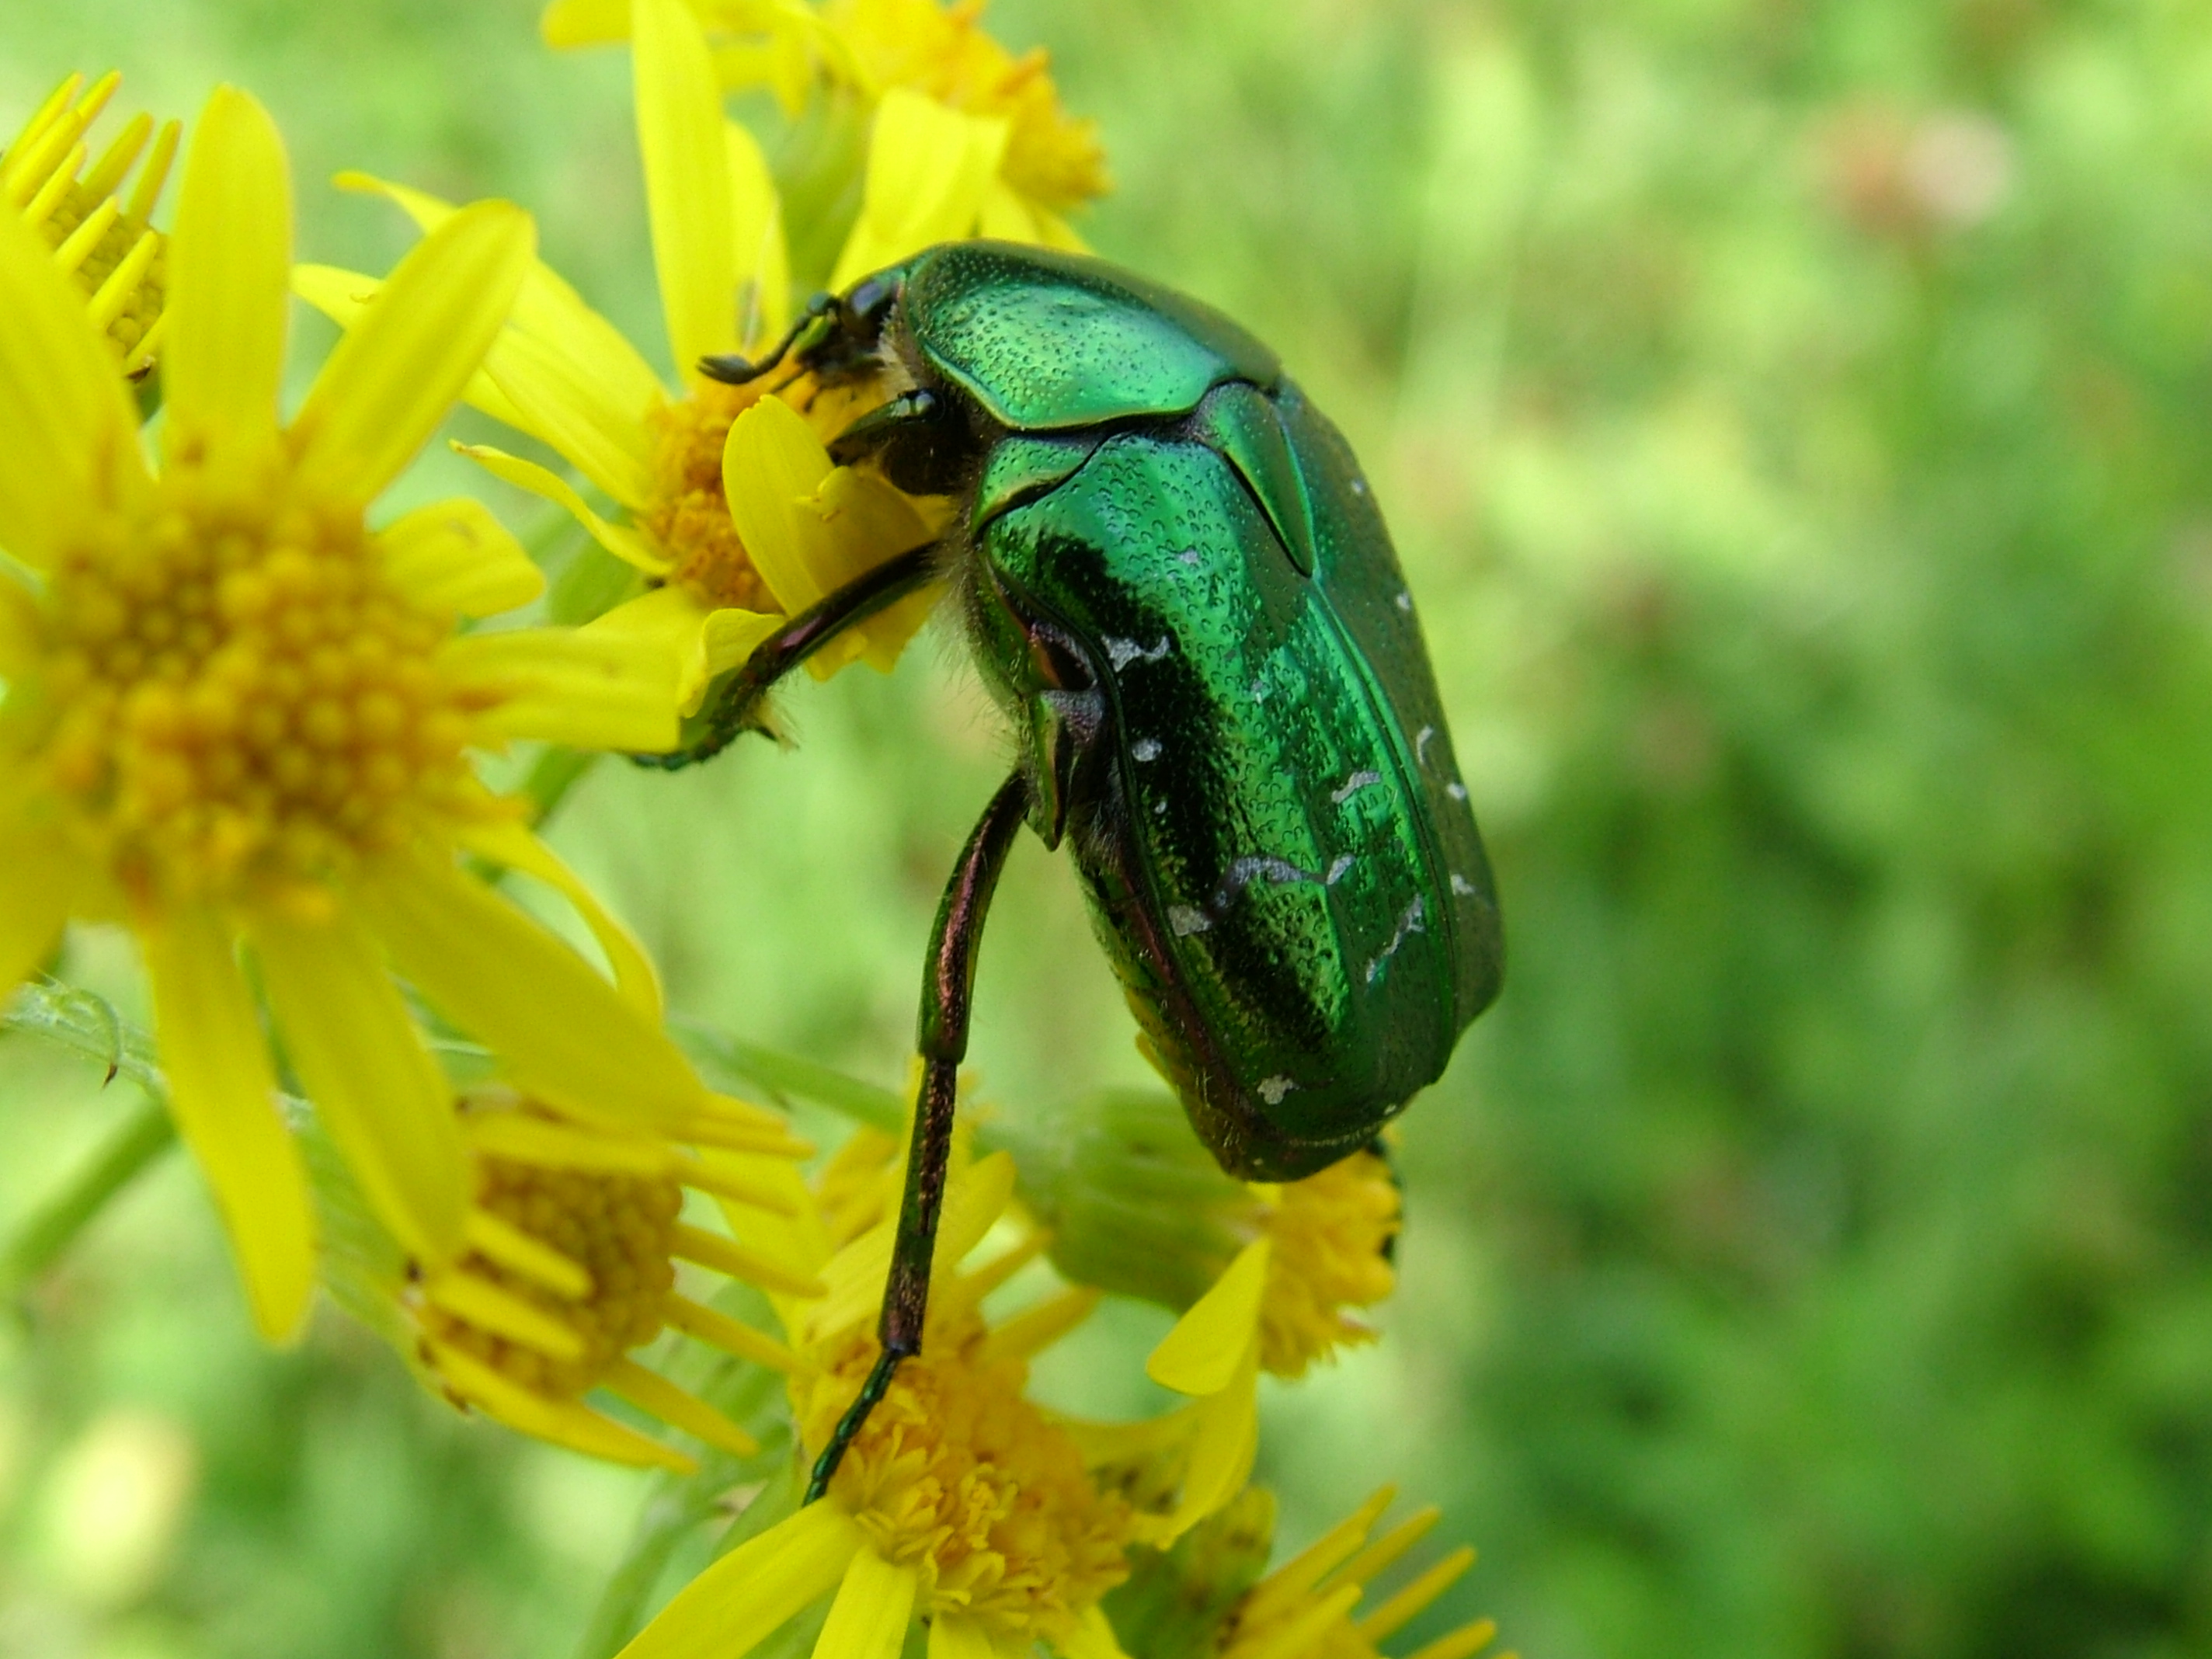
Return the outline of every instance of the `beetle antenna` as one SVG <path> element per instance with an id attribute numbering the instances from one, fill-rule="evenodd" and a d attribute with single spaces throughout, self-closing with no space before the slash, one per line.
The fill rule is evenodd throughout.
<path id="1" fill-rule="evenodd" d="M 817 294 L 779 343 L 764 356 L 756 361 L 739 354 L 708 355 L 699 359 L 698 368 L 708 378 L 728 385 L 745 385 L 775 368 L 794 349 L 801 337 L 824 319 L 834 315 L 843 303 L 834 294 Z"/>

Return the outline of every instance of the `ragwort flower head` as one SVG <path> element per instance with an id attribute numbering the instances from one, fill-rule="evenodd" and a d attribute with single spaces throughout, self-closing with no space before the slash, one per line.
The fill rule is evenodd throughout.
<path id="1" fill-rule="evenodd" d="M 981 27 L 981 0 L 830 0 L 818 7 L 799 0 L 690 0 L 714 48 L 714 64 L 724 86 L 733 90 L 768 85 L 793 117 L 818 98 L 855 97 L 877 118 L 871 153 L 884 150 L 884 114 L 905 129 L 902 144 L 923 125 L 966 157 L 957 196 L 966 220 L 933 240 L 975 234 L 1080 248 L 1064 216 L 1110 188 L 1096 122 L 1072 118 L 1061 106 L 1042 48 L 1017 58 Z M 623 0 L 551 0 L 542 25 L 550 45 L 568 48 L 617 40 L 630 33 L 629 9 Z M 863 264 L 842 259 L 836 286 L 897 255 Z M 925 101 L 939 113 L 934 123 L 915 114 L 911 105 Z"/>
<path id="2" fill-rule="evenodd" d="M 820 1295 L 818 1280 L 681 1217 L 687 1187 L 750 1212 L 795 1216 L 803 1192 L 793 1161 L 810 1152 L 769 1112 L 718 1097 L 662 1133 L 594 1127 L 510 1090 L 483 1089 L 464 1100 L 461 1124 L 473 1155 L 477 1189 L 464 1226 L 465 1250 L 448 1265 L 413 1263 L 398 1297 L 414 1328 L 414 1358 L 447 1397 L 521 1431 L 597 1457 L 690 1474 L 696 1467 L 688 1456 L 591 1408 L 585 1397 L 602 1387 L 710 1446 L 744 1457 L 760 1449 L 744 1430 L 632 1355 L 670 1328 L 737 1356 L 788 1371 L 794 1363 L 787 1347 L 678 1290 L 679 1261 L 785 1295 Z"/>
<path id="3" fill-rule="evenodd" d="M 781 622 L 890 557 L 932 540 L 939 525 L 877 477 L 833 465 L 823 443 L 848 420 L 866 386 L 825 393 L 812 384 L 726 386 L 701 373 L 702 358 L 732 353 L 784 327 L 789 310 L 780 205 L 756 142 L 723 115 L 705 40 L 683 0 L 638 0 L 635 89 L 653 246 L 675 384 L 666 384 L 635 346 L 547 266 L 533 264 L 467 396 L 477 407 L 550 447 L 618 508 L 603 516 L 556 472 L 488 445 L 463 449 L 497 476 L 568 509 L 604 549 L 641 572 L 648 590 L 593 623 L 592 633 L 667 650 L 680 664 L 679 697 L 685 713 L 697 709 L 712 679 L 738 665 Z M 809 662 L 823 676 L 858 658 L 888 669 L 934 603 L 927 593 L 891 607 Z M 356 325 L 379 287 L 371 278 L 322 267 L 302 268 L 300 291 L 343 325 Z M 429 232 L 455 210 L 422 193 L 349 174 L 340 182 L 386 193 Z"/>
<path id="4" fill-rule="evenodd" d="M 1365 1612 L 1357 1611 L 1370 1584 L 1391 1569 L 1435 1526 L 1441 1511 L 1427 1507 L 1377 1537 L 1373 1529 L 1393 1500 L 1394 1490 L 1386 1486 L 1308 1548 L 1257 1583 L 1238 1601 L 1221 1628 L 1216 1650 L 1221 1659 L 1385 1659 L 1381 1645 L 1418 1616 L 1474 1565 L 1476 1552 L 1463 1545 L 1435 1561 Z M 1496 1635 L 1496 1622 L 1486 1618 L 1466 1623 L 1416 1650 L 1406 1659 L 1471 1659 L 1488 1646 Z"/>
<path id="5" fill-rule="evenodd" d="M 976 1268 L 956 1268 L 1007 1212 L 1012 1188 L 1012 1160 L 1002 1155 L 957 1168 L 945 1200 L 924 1352 L 904 1364 L 841 1463 L 825 1497 L 732 1551 L 679 1595 L 626 1652 L 626 1659 L 738 1659 L 789 1618 L 824 1597 L 834 1597 L 816 1653 L 828 1659 L 892 1659 L 914 1618 L 926 1620 L 934 1659 L 1027 1655 L 1039 1640 L 1073 1659 L 1108 1659 L 1120 1650 L 1098 1601 L 1124 1575 L 1134 1518 L 1126 1502 L 1092 1480 L 1082 1438 L 1025 1398 L 1028 1359 L 1089 1314 L 1094 1293 L 1064 1291 L 1003 1322 L 986 1321 L 981 1302 L 1042 1253 L 1042 1237 L 1028 1231 Z M 871 1332 L 896 1225 L 884 1201 L 886 1144 L 860 1136 L 839 1156 L 804 1226 L 772 1228 L 762 1247 L 819 1261 L 825 1296 L 781 1302 L 793 1348 L 789 1384 L 803 1457 L 817 1455 L 858 1391 L 878 1352 Z"/>
<path id="6" fill-rule="evenodd" d="M 112 71 L 87 88 L 82 74 L 65 76 L 0 153 L 0 206 L 15 212 L 54 249 L 56 264 L 73 278 L 95 326 L 103 332 L 128 376 L 140 378 L 152 368 L 158 349 L 166 283 L 166 239 L 149 223 L 174 158 L 181 125 L 173 119 L 156 131 L 152 118 L 142 112 L 132 117 L 90 167 L 87 134 L 121 82 Z M 139 175 L 127 198 L 118 195 L 136 166 Z"/>
<path id="7" fill-rule="evenodd" d="M 0 546 L 30 575 L 0 574 L 0 986 L 21 981 L 74 917 L 125 921 L 143 942 L 173 1111 L 223 1210 L 260 1328 L 274 1336 L 296 1328 L 313 1283 L 313 1227 L 301 1160 L 276 1108 L 272 1068 L 237 946 L 249 945 L 289 1059 L 382 1222 L 420 1260 L 443 1264 L 460 1246 L 469 1173 L 448 1087 L 390 975 L 393 969 L 506 1060 L 514 1079 L 580 1115 L 618 1126 L 681 1116 L 704 1092 L 659 1030 L 653 976 L 635 944 L 470 771 L 468 750 L 520 737 L 634 750 L 669 746 L 676 735 L 672 665 L 653 649 L 549 629 L 454 635 L 458 617 L 504 611 L 538 592 L 537 570 L 478 504 L 445 501 L 371 531 L 364 510 L 434 429 L 499 328 L 532 258 L 531 221 L 503 203 L 459 214 L 405 261 L 362 325 L 327 362 L 289 429 L 277 425 L 290 252 L 290 193 L 282 141 L 258 104 L 228 88 L 212 96 L 190 151 L 170 252 L 161 466 L 149 471 L 113 357 L 41 240 L 0 214 Z M 620 988 L 457 866 L 462 848 L 550 883 L 577 903 L 615 968 Z"/>
<path id="8" fill-rule="evenodd" d="M 1293 1379 L 1346 1346 L 1373 1342 L 1376 1334 L 1361 1315 L 1395 1290 L 1393 1252 L 1402 1215 L 1400 1190 L 1381 1151 L 1362 1151 L 1308 1178 L 1286 1183 L 1243 1183 L 1224 1174 L 1190 1133 L 1178 1103 L 1156 1091 L 1113 1091 L 1076 1103 L 1044 1132 L 1014 1134 L 1028 1194 L 1054 1231 L 1053 1261 L 1071 1280 L 1168 1304 L 1183 1316 L 1146 1366 L 1154 1381 L 1191 1397 L 1201 1425 L 1189 1438 L 1191 1462 L 1174 1510 L 1146 1528 L 1147 1537 L 1171 1539 L 1235 1495 L 1249 1474 L 1257 1440 L 1256 1389 L 1261 1371 Z"/>

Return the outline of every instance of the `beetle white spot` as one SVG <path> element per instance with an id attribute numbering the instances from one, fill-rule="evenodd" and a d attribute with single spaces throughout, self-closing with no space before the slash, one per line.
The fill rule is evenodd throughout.
<path id="1" fill-rule="evenodd" d="M 1261 1081 L 1256 1086 L 1256 1091 L 1269 1107 L 1279 1105 L 1285 1096 L 1297 1086 L 1288 1077 L 1279 1075 Z"/>
<path id="2" fill-rule="evenodd" d="M 1176 556 L 1179 562 L 1192 568 L 1199 568 L 1203 562 L 1203 556 L 1197 549 L 1193 548 L 1182 550 Z"/>
<path id="3" fill-rule="evenodd" d="M 1249 694 L 1255 702 L 1265 702 L 1269 691 L 1269 687 L 1264 678 L 1255 678 L 1249 690 Z"/>
<path id="4" fill-rule="evenodd" d="M 1451 890 L 1456 895 L 1463 896 L 1480 896 L 1479 890 L 1457 872 L 1450 872 L 1449 882 Z"/>
<path id="5" fill-rule="evenodd" d="M 1416 735 L 1416 751 L 1417 763 L 1425 765 L 1425 749 L 1437 735 L 1434 726 L 1424 726 Z"/>
<path id="6" fill-rule="evenodd" d="M 1324 878 L 1325 884 L 1331 886 L 1338 884 L 1353 867 L 1354 860 L 1352 854 L 1345 854 L 1339 856 L 1332 864 Z"/>
<path id="7" fill-rule="evenodd" d="M 1154 803 L 1152 809 L 1153 812 L 1156 816 L 1164 816 L 1168 808 L 1168 801 L 1164 798 Z"/>
<path id="8" fill-rule="evenodd" d="M 1395 597 L 1395 602 L 1397 607 L 1403 612 L 1410 614 L 1413 607 L 1409 590 L 1401 588 Z"/>
<path id="9" fill-rule="evenodd" d="M 1410 936 L 1423 932 L 1424 902 L 1422 896 L 1416 895 L 1400 920 L 1390 942 L 1366 965 L 1365 980 L 1370 985 L 1374 982 L 1389 960 L 1395 955 Z"/>
<path id="10" fill-rule="evenodd" d="M 1148 763 L 1157 759 L 1162 751 L 1162 745 L 1158 740 L 1148 738 L 1136 739 L 1131 745 L 1131 754 L 1139 763 Z"/>
<path id="11" fill-rule="evenodd" d="M 1380 773 L 1373 770 L 1360 770 L 1351 775 L 1340 787 L 1330 795 L 1332 803 L 1340 805 L 1360 789 L 1382 783 L 1383 780 Z"/>
<path id="12" fill-rule="evenodd" d="M 1212 926 L 1212 919 L 1203 911 L 1189 906 L 1170 905 L 1168 913 L 1171 929 L 1176 937 L 1185 937 L 1206 931 Z"/>
<path id="13" fill-rule="evenodd" d="M 1350 484 L 1350 488 L 1355 495 L 1364 496 L 1368 494 L 1368 485 L 1363 477 L 1354 477 Z"/>
<path id="14" fill-rule="evenodd" d="M 1468 793 L 1463 784 L 1455 780 L 1447 786 L 1446 793 L 1455 801 L 1465 802 L 1469 799 Z"/>
<path id="15" fill-rule="evenodd" d="M 1158 662 L 1164 659 L 1171 653 L 1172 643 L 1164 635 L 1151 648 L 1145 647 L 1130 640 L 1109 637 L 1104 640 L 1113 670 L 1118 673 L 1133 661 Z"/>

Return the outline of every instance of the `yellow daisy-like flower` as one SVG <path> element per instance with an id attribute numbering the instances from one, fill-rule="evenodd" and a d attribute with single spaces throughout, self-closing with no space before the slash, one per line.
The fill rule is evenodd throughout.
<path id="1" fill-rule="evenodd" d="M 685 1187 L 780 1217 L 799 1213 L 789 1183 L 729 1166 L 728 1154 L 789 1166 L 809 1152 L 772 1113 L 720 1098 L 665 1133 L 611 1131 L 508 1091 L 483 1091 L 464 1101 L 461 1124 L 474 1159 L 476 1193 L 465 1222 L 465 1252 L 446 1266 L 414 1265 L 400 1297 L 416 1331 L 415 1358 L 449 1397 L 523 1431 L 611 1461 L 694 1472 L 692 1459 L 588 1407 L 583 1397 L 601 1387 L 711 1446 L 745 1456 L 759 1449 L 750 1437 L 711 1407 L 629 1356 L 671 1327 L 732 1354 L 788 1370 L 795 1362 L 785 1345 L 676 1291 L 677 1261 L 684 1261 L 787 1296 L 819 1296 L 819 1280 L 681 1218 Z"/>
<path id="2" fill-rule="evenodd" d="M 121 82 L 112 71 L 87 88 L 82 74 L 64 77 L 0 154 L 0 207 L 15 213 L 53 249 L 56 265 L 73 278 L 94 324 L 106 337 L 128 376 L 139 379 L 151 368 L 159 347 L 165 291 L 165 238 L 149 223 L 167 179 L 182 129 L 174 119 L 156 129 L 149 115 L 136 113 L 91 166 L 86 135 Z M 119 195 L 135 166 L 139 175 L 126 200 Z"/>
<path id="3" fill-rule="evenodd" d="M 1388 1164 L 1379 1155 L 1363 1151 L 1301 1182 L 1251 1185 L 1248 1224 L 1255 1235 L 1152 1353 L 1146 1370 L 1153 1381 L 1199 1401 L 1213 1416 L 1207 1435 L 1242 1449 L 1239 1459 L 1216 1463 L 1209 1480 L 1191 1480 L 1175 1519 L 1185 1526 L 1233 1495 L 1249 1472 L 1257 1438 L 1257 1379 L 1261 1371 L 1294 1378 L 1342 1346 L 1374 1341 L 1376 1334 L 1348 1310 L 1384 1300 L 1395 1287 L 1389 1253 L 1401 1222 L 1401 1196 Z"/>
<path id="4" fill-rule="evenodd" d="M 1096 1295 L 1066 1291 L 994 1326 L 982 1317 L 981 1301 L 1041 1253 L 1044 1240 L 1032 1231 L 975 1269 L 957 1267 L 1007 1211 L 1013 1187 L 1012 1160 L 1003 1154 L 955 1169 L 945 1204 L 925 1350 L 904 1364 L 840 1465 L 825 1497 L 730 1552 L 678 1595 L 624 1653 L 629 1659 L 739 1659 L 796 1613 L 833 1597 L 816 1653 L 822 1659 L 893 1659 L 916 1616 L 927 1620 L 933 1659 L 1015 1659 L 1042 1641 L 1071 1659 L 1109 1659 L 1121 1650 L 1097 1602 L 1123 1577 L 1134 1517 L 1126 1503 L 1093 1481 L 1079 1436 L 1024 1398 L 1028 1358 L 1087 1316 Z M 890 1261 L 895 1220 L 883 1200 L 885 1145 L 856 1139 L 836 1165 L 811 1213 L 758 1239 L 802 1262 L 854 1225 L 858 1235 L 821 1261 L 826 1297 L 781 1302 L 793 1352 L 789 1383 L 804 1455 L 817 1455 L 859 1389 L 878 1352 L 870 1328 Z"/>
<path id="5" fill-rule="evenodd" d="M 830 0 L 817 8 L 799 0 L 690 0 L 716 48 L 714 61 L 724 86 L 734 90 L 766 84 L 795 116 L 817 93 L 857 97 L 877 115 L 872 150 L 879 158 L 885 149 L 886 114 L 902 146 L 926 129 L 934 142 L 964 154 L 957 199 L 966 222 L 928 241 L 978 234 L 1079 249 L 1082 246 L 1063 216 L 1109 188 L 1097 123 L 1072 118 L 1061 106 L 1042 48 L 1017 58 L 981 27 L 981 0 Z M 621 40 L 631 27 L 625 0 L 552 0 L 543 16 L 544 38 L 556 48 Z M 848 245 L 836 286 L 914 250 L 881 255 Z M 856 239 L 885 227 L 872 181 L 871 198 Z M 923 102 L 937 112 L 935 119 L 915 112 Z"/>
<path id="6" fill-rule="evenodd" d="M 1431 1506 L 1377 1537 L 1372 1530 L 1394 1498 L 1394 1490 L 1385 1487 L 1303 1553 L 1261 1581 L 1242 1599 L 1224 1626 L 1217 1651 L 1222 1659 L 1384 1659 L 1380 1645 L 1428 1607 L 1474 1564 L 1476 1552 L 1463 1546 L 1432 1564 L 1367 1612 L 1353 1616 L 1370 1584 L 1399 1561 L 1435 1524 L 1441 1512 Z M 1407 1659 L 1473 1659 L 1495 1639 L 1495 1621 L 1485 1618 L 1469 1623 L 1414 1651 Z"/>
<path id="7" fill-rule="evenodd" d="M 612 520 L 594 511 L 562 477 L 534 463 L 484 445 L 462 447 L 495 475 L 568 509 L 605 550 L 642 571 L 653 586 L 592 623 L 592 634 L 666 649 L 680 664 L 679 700 L 685 713 L 697 709 L 710 681 L 740 664 L 781 622 L 893 556 L 932 540 L 938 526 L 877 477 L 833 465 L 823 441 L 848 421 L 866 387 L 811 398 L 803 384 L 774 396 L 766 380 L 736 387 L 705 378 L 697 365 L 783 328 L 788 310 L 780 209 L 757 143 L 722 114 L 704 36 L 681 0 L 636 0 L 635 94 L 653 240 L 677 387 L 667 387 L 633 346 L 550 268 L 534 264 L 467 397 L 479 409 L 549 445 L 621 509 Z M 886 670 L 926 617 L 935 596 L 923 593 L 890 608 L 809 661 L 821 678 L 859 657 Z M 300 292 L 346 327 L 360 321 L 378 289 L 372 279 L 323 267 L 302 267 Z M 429 232 L 455 211 L 435 198 L 354 175 L 340 182 L 385 191 Z"/>
<path id="8" fill-rule="evenodd" d="M 361 326 L 331 356 L 289 429 L 277 424 L 292 238 L 287 157 L 265 111 L 228 88 L 212 96 L 190 149 L 170 252 L 161 466 L 149 471 L 113 355 L 43 242 L 12 215 L 0 215 L 0 546 L 12 560 L 0 592 L 0 988 L 18 983 L 46 957 L 71 917 L 125 922 L 143 944 L 173 1109 L 219 1201 L 260 1328 L 276 1337 L 297 1328 L 313 1285 L 313 1224 L 300 1156 L 278 1113 L 270 1058 L 238 946 L 248 945 L 289 1061 L 385 1225 L 419 1261 L 446 1264 L 462 1245 L 470 1177 L 451 1090 L 427 1049 L 392 971 L 495 1052 L 518 1085 L 611 1127 L 683 1119 L 705 1092 L 660 1030 L 653 975 L 635 945 L 470 770 L 470 748 L 522 737 L 626 750 L 667 747 L 676 736 L 672 664 L 623 641 L 551 629 L 454 635 L 457 618 L 500 611 L 532 597 L 542 581 L 521 550 L 476 502 L 446 501 L 370 531 L 364 509 L 434 430 L 499 329 L 532 258 L 532 222 L 503 203 L 458 214 L 404 262 Z M 521 870 L 565 891 L 592 926 L 620 982 L 611 986 L 570 947 L 459 867 L 461 850 Z"/>

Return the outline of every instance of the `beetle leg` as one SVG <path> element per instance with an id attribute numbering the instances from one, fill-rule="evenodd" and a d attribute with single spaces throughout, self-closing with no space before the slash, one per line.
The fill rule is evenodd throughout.
<path id="1" fill-rule="evenodd" d="M 886 479 L 906 494 L 924 495 L 950 494 L 957 489 L 973 456 L 966 428 L 951 404 L 927 388 L 914 388 L 897 395 L 854 420 L 828 445 L 832 460 L 843 466 L 870 458 L 876 461 Z"/>
<path id="2" fill-rule="evenodd" d="M 666 770 L 678 769 L 713 757 L 744 731 L 758 724 L 757 710 L 763 696 L 784 677 L 827 642 L 923 586 L 933 574 L 933 542 L 898 554 L 792 617 L 754 649 L 744 663 L 722 683 L 705 717 L 704 732 L 693 742 L 671 753 L 633 755 L 636 763 Z"/>
<path id="3" fill-rule="evenodd" d="M 957 1066 L 966 1053 L 977 951 L 988 907 L 1017 830 L 1027 812 L 1027 787 L 1018 771 L 996 792 L 971 834 L 945 890 L 933 932 L 918 1020 L 918 1046 L 924 1066 L 896 1237 L 878 1326 L 880 1356 L 813 1467 L 805 1502 L 821 1498 L 845 1453 L 889 1387 L 900 1362 L 921 1351 L 937 1232 L 947 1176 L 956 1109 Z"/>

